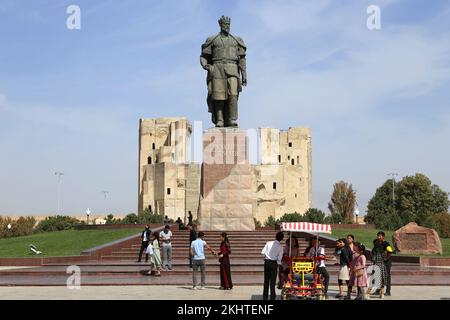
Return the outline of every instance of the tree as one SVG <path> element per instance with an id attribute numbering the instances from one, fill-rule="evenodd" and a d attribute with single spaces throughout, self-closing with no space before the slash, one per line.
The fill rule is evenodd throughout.
<path id="1" fill-rule="evenodd" d="M 432 227 L 436 225 L 434 217 L 437 213 L 447 212 L 449 205 L 448 194 L 436 185 L 432 184 L 429 178 L 422 174 L 418 173 L 413 176 L 406 176 L 395 186 L 394 201 L 392 195 L 392 179 L 387 180 L 376 192 L 369 202 L 368 207 L 368 212 L 365 221 L 369 223 L 373 223 L 379 228 L 394 230 L 411 222 L 415 222 L 419 225 L 427 227 Z"/>
<path id="2" fill-rule="evenodd" d="M 113 214 L 108 214 L 106 218 L 105 217 L 106 223 L 107 224 L 114 224 L 116 222 L 116 218 L 115 220 Z"/>
<path id="3" fill-rule="evenodd" d="M 434 223 L 434 227 L 440 236 L 444 238 L 450 238 L 450 214 L 448 213 L 438 213 L 433 217 Z"/>
<path id="4" fill-rule="evenodd" d="M 331 213 L 331 218 L 333 223 L 337 223 L 341 222 L 346 223 L 353 223 L 356 200 L 355 192 L 352 187 L 352 185 L 347 183 L 343 181 L 341 181 L 333 185 L 333 192 L 328 207 Z"/>
<path id="5" fill-rule="evenodd" d="M 397 211 L 404 225 L 410 222 L 415 222 L 422 226 L 429 227 L 433 227 L 433 216 L 438 213 L 447 212 L 449 205 L 448 194 L 442 190 L 436 185 L 432 185 L 430 179 L 422 174 L 418 173 L 414 176 L 409 176 L 405 177 L 399 182 L 395 192 L 398 200 L 397 205 Z"/>
<path id="6" fill-rule="evenodd" d="M 375 194 L 369 201 L 367 214 L 365 218 L 365 222 L 375 224 L 377 228 L 381 229 L 390 230 L 395 230 L 402 226 L 402 222 L 398 214 L 396 214 L 396 206 L 393 201 L 392 192 L 393 183 L 392 185 L 392 179 L 388 179 L 383 185 L 376 190 Z"/>
<path id="7" fill-rule="evenodd" d="M 315 208 L 311 208 L 307 210 L 304 215 L 305 221 L 309 222 L 318 223 L 324 223 L 325 219 L 325 213 L 319 209 Z"/>

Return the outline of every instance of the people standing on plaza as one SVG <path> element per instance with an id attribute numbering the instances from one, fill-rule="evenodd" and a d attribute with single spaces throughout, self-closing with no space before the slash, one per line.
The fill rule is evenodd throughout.
<path id="1" fill-rule="evenodd" d="M 278 289 L 282 289 L 290 271 L 291 261 L 292 257 L 299 256 L 299 245 L 298 240 L 295 235 L 292 235 L 292 240 L 289 237 L 286 241 L 283 251 L 283 256 L 281 265 L 279 267 L 279 275 L 278 273 L 279 278 Z M 291 242 L 292 241 L 292 245 Z"/>
<path id="2" fill-rule="evenodd" d="M 231 275 L 230 261 L 229 256 L 231 253 L 231 248 L 227 233 L 222 232 L 221 236 L 221 240 L 220 249 L 218 254 L 220 265 L 220 289 L 227 290 L 232 290 L 233 286 Z"/>
<path id="3" fill-rule="evenodd" d="M 191 212 L 192 211 L 189 211 L 188 216 L 188 226 L 189 224 L 192 225 L 193 223 L 193 216 Z"/>
<path id="4" fill-rule="evenodd" d="M 196 240 L 197 238 L 197 234 L 195 226 L 191 224 L 188 224 L 189 236 L 189 266 L 192 270 L 192 257 L 191 250 L 190 250 L 192 242 Z"/>
<path id="5" fill-rule="evenodd" d="M 162 267 L 161 255 L 160 250 L 160 241 L 158 232 L 154 232 L 152 235 L 153 239 L 151 243 L 153 253 L 151 257 L 151 268 L 149 274 L 152 274 L 156 276 L 160 276 L 160 272 Z"/>
<path id="6" fill-rule="evenodd" d="M 206 259 L 204 249 L 206 248 L 213 254 L 215 254 L 215 251 L 207 245 L 206 241 L 203 240 L 204 232 L 199 232 L 196 240 L 191 243 L 191 254 L 193 258 L 193 274 L 192 278 L 193 284 L 193 290 L 197 290 L 197 272 L 200 267 L 201 275 L 201 284 L 200 289 L 205 289 L 205 284 L 206 286 L 205 279 L 206 278 L 205 261 Z"/>
<path id="7" fill-rule="evenodd" d="M 322 275 L 323 279 L 324 291 L 324 296 L 326 300 L 328 297 L 328 289 L 330 276 L 326 268 L 325 262 L 326 258 L 325 253 L 325 248 L 322 246 L 320 246 L 320 240 L 315 237 L 310 237 L 309 245 L 304 252 L 304 256 L 314 259 L 315 258 L 319 260 L 319 264 L 317 268 L 317 273 Z"/>
<path id="8" fill-rule="evenodd" d="M 184 229 L 184 225 L 180 217 L 178 217 L 176 221 L 176 224 L 177 222 L 179 229 L 177 230 L 182 230 Z"/>
<path id="9" fill-rule="evenodd" d="M 139 252 L 138 261 L 136 262 L 141 262 L 142 255 L 144 251 L 146 251 L 147 248 L 149 244 L 151 233 L 151 231 L 149 225 L 146 225 L 144 230 L 141 234 L 141 247 Z M 149 256 L 146 252 L 146 260 L 144 261 L 148 262 L 148 258 Z"/>
<path id="10" fill-rule="evenodd" d="M 352 261 L 353 256 L 356 252 L 357 249 L 356 248 L 354 239 L 354 235 L 350 234 L 348 234 L 346 238 L 347 239 L 347 243 L 351 253 L 351 257 L 350 261 Z M 351 295 L 353 290 L 353 287 L 351 281 L 349 281 L 348 289 L 347 294 L 347 299 L 351 299 Z"/>
<path id="11" fill-rule="evenodd" d="M 381 285 L 379 291 L 379 297 L 383 300 L 385 293 L 385 286 L 386 288 L 386 295 L 391 295 L 391 276 L 390 271 L 391 267 L 391 263 L 390 259 L 393 252 L 393 250 L 389 243 L 385 239 L 385 234 L 382 230 L 377 233 L 377 239 L 373 240 L 372 259 L 374 264 L 379 267 L 381 274 Z"/>
<path id="12" fill-rule="evenodd" d="M 262 255 L 264 255 L 264 278 L 263 299 L 266 300 L 268 299 L 269 287 L 270 284 L 270 299 L 274 301 L 276 297 L 275 284 L 276 286 L 277 270 L 279 265 L 281 265 L 281 261 L 283 256 L 283 247 L 281 243 L 284 237 L 283 231 L 279 231 L 276 235 L 275 240 L 267 242 L 261 252 Z"/>
<path id="13" fill-rule="evenodd" d="M 170 224 L 170 220 L 167 215 L 164 217 L 163 224 L 164 225 L 166 225 Z"/>
<path id="14" fill-rule="evenodd" d="M 365 250 L 365 246 L 357 242 L 354 243 L 355 253 L 352 258 L 351 262 L 350 267 L 351 272 L 350 273 L 349 286 L 357 286 L 357 296 L 355 300 L 366 300 L 366 291 L 368 284 L 368 279 L 366 271 L 366 258 L 364 254 Z"/>
<path id="15" fill-rule="evenodd" d="M 339 293 L 335 297 L 339 299 L 344 298 L 344 290 L 346 287 L 348 290 L 349 282 L 349 269 L 350 263 L 352 259 L 352 255 L 349 247 L 345 238 L 341 238 L 336 241 L 336 246 L 334 255 L 335 255 L 339 265 L 340 266 L 338 276 Z M 347 299 L 349 299 L 348 293 L 345 297 Z"/>
<path id="16" fill-rule="evenodd" d="M 172 270 L 172 245 L 171 243 L 172 233 L 169 225 L 165 225 L 165 226 L 164 230 L 160 232 L 159 236 L 160 240 L 162 243 L 162 253 L 163 263 L 162 267 L 164 270 L 167 266 L 168 270 Z"/>
<path id="17" fill-rule="evenodd" d="M 354 235 L 350 234 L 348 234 L 346 238 L 348 246 L 352 255 L 356 252 L 356 250 L 355 243 L 354 238 L 355 240 Z"/>

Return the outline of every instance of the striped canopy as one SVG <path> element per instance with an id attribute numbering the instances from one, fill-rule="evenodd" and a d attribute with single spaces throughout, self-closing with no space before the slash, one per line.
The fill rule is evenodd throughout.
<path id="1" fill-rule="evenodd" d="M 304 222 L 282 222 L 280 227 L 282 231 L 292 231 L 292 232 L 296 231 L 303 232 L 301 231 L 308 232 L 327 233 L 331 234 L 331 225 L 327 224 L 323 224 Z"/>

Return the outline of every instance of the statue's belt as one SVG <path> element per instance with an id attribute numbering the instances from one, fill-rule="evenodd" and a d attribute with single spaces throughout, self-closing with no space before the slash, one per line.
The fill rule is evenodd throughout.
<path id="1" fill-rule="evenodd" d="M 215 60 L 213 58 L 213 63 L 230 63 L 237 64 L 238 62 L 238 60 L 225 59 L 221 59 Z"/>

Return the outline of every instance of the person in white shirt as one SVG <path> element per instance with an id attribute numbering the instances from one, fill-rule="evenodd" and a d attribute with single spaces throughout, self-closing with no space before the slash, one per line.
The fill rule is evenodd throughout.
<path id="1" fill-rule="evenodd" d="M 172 233 L 169 225 L 166 225 L 163 231 L 160 232 L 159 236 L 162 243 L 162 251 L 163 261 L 162 268 L 168 267 L 168 270 L 172 270 L 172 248 L 171 241 Z"/>
<path id="2" fill-rule="evenodd" d="M 192 241 L 191 246 L 191 254 L 193 258 L 192 263 L 193 261 L 193 290 L 197 290 L 197 281 L 196 276 L 199 266 L 201 273 L 201 285 L 200 289 L 205 289 L 205 280 L 206 276 L 205 265 L 205 259 L 206 259 L 205 255 L 204 248 L 207 248 L 211 253 L 215 255 L 215 251 L 207 245 L 207 243 L 203 240 L 204 234 L 203 232 L 199 232 L 196 240 Z"/>
<path id="3" fill-rule="evenodd" d="M 275 287 L 277 275 L 278 265 L 281 265 L 281 261 L 283 256 L 283 247 L 280 242 L 283 240 L 284 236 L 283 232 L 279 231 L 276 235 L 275 240 L 267 242 L 260 254 L 264 255 L 264 280 L 263 299 L 266 300 L 268 299 L 269 284 L 270 286 L 270 299 L 275 301 L 276 295 Z"/>
<path id="4" fill-rule="evenodd" d="M 316 257 L 316 247 L 317 249 L 317 257 L 320 261 L 318 266 L 317 269 L 317 273 L 322 275 L 324 279 L 323 283 L 324 287 L 324 295 L 326 299 L 329 296 L 327 295 L 329 280 L 329 274 L 325 266 L 325 262 L 326 258 L 325 253 L 325 248 L 322 246 L 320 246 L 320 240 L 316 239 L 316 237 L 311 237 L 310 240 L 310 244 L 306 249 L 303 255 L 312 258 Z"/>

